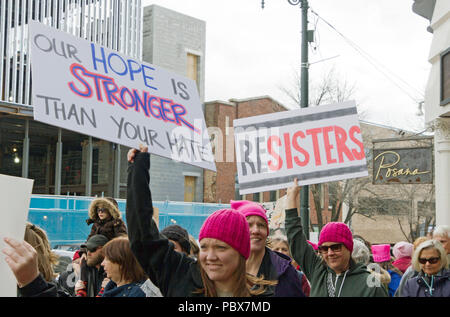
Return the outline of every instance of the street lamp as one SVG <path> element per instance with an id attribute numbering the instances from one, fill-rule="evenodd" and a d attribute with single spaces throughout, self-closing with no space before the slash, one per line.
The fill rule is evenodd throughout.
<path id="1" fill-rule="evenodd" d="M 302 24 L 301 29 L 302 33 L 301 44 L 301 74 L 300 97 L 300 104 L 301 108 L 308 108 L 308 84 L 309 80 L 308 77 L 308 28 L 307 30 L 308 20 L 307 15 L 309 7 L 307 0 L 287 0 L 289 4 L 294 5 L 300 5 L 302 12 Z M 309 186 L 307 185 L 302 186 L 300 195 L 301 197 L 300 213 L 302 221 L 302 225 L 307 239 L 309 239 Z M 263 10 L 265 4 L 264 0 L 262 0 L 261 5 Z"/>

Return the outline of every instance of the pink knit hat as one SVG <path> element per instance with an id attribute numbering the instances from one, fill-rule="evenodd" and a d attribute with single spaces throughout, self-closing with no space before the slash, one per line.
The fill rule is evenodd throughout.
<path id="1" fill-rule="evenodd" d="M 204 238 L 211 238 L 220 240 L 228 244 L 242 255 L 246 259 L 248 259 L 250 252 L 250 239 L 249 226 L 245 217 L 240 213 L 235 210 L 229 209 L 222 209 L 216 211 L 209 216 L 208 217 L 203 224 L 200 230 L 199 237 L 199 242 Z"/>
<path id="2" fill-rule="evenodd" d="M 312 246 L 315 251 L 319 250 L 318 249 L 318 245 L 317 244 L 312 242 L 308 240 L 306 241 Z"/>
<path id="3" fill-rule="evenodd" d="M 391 259 L 390 252 L 390 245 L 388 244 L 382 244 L 378 245 L 373 245 L 371 246 L 373 258 L 374 263 L 375 262 L 383 262 L 388 261 Z"/>
<path id="4" fill-rule="evenodd" d="M 353 237 L 351 232 L 349 228 L 345 223 L 339 222 L 329 222 L 323 227 L 319 237 L 318 247 L 319 246 L 326 242 L 335 242 L 344 244 L 347 249 L 351 252 L 353 251 Z"/>
<path id="5" fill-rule="evenodd" d="M 396 259 L 407 257 L 412 257 L 413 252 L 414 248 L 413 244 L 403 241 L 399 241 L 401 242 L 396 243 L 393 248 L 393 254 Z"/>
<path id="6" fill-rule="evenodd" d="M 267 227 L 267 233 L 269 236 L 269 228 L 268 219 L 266 215 L 266 211 L 261 205 L 254 202 L 249 201 L 245 200 L 236 201 L 230 200 L 231 208 L 241 213 L 246 217 L 251 216 L 259 216 L 265 220 Z"/>

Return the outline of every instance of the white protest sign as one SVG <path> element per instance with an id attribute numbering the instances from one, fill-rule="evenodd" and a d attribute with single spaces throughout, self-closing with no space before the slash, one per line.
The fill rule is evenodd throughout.
<path id="1" fill-rule="evenodd" d="M 234 125 L 239 189 L 240 195 L 275 190 L 290 187 L 294 179 L 298 177 L 298 185 L 304 185 L 334 181 L 350 178 L 364 177 L 368 175 L 367 167 L 362 138 L 355 102 L 349 101 L 344 103 L 280 112 L 234 120 Z"/>
<path id="2" fill-rule="evenodd" d="M 6 245 L 2 238 L 6 237 L 10 237 L 20 241 L 24 240 L 26 222 L 30 205 L 30 201 L 33 184 L 33 180 L 23 178 L 8 176 L 0 174 L 0 249 L 3 249 Z M 17 282 L 11 270 L 6 262 L 2 253 L 0 264 L 0 297 L 17 297 Z"/>
<path id="3" fill-rule="evenodd" d="M 140 143 L 148 145 L 150 152 L 167 158 L 215 171 L 216 169 L 200 100 L 195 81 L 166 70 L 160 67 L 131 58 L 110 49 L 31 20 L 30 26 L 31 63 L 32 71 L 32 97 L 35 120 L 137 149 Z"/>

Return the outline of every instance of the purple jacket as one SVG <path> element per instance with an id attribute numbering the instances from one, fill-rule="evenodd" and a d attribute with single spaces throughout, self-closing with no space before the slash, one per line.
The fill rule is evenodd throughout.
<path id="1" fill-rule="evenodd" d="M 302 289 L 302 281 L 300 276 L 296 269 L 291 264 L 291 259 L 287 256 L 281 253 L 266 248 L 266 254 L 263 259 L 263 263 L 261 265 L 260 270 L 258 275 L 263 274 L 265 279 L 270 280 L 278 279 L 278 283 L 275 287 L 273 296 L 278 297 L 306 297 Z M 266 268 L 271 267 L 270 271 Z"/>
<path id="2" fill-rule="evenodd" d="M 433 284 L 431 285 L 431 281 L 427 284 L 424 280 L 424 275 L 422 271 L 416 276 L 408 280 L 405 285 L 402 291 L 401 295 L 404 297 L 450 297 L 450 270 L 444 269 L 434 276 L 433 280 Z M 432 286 L 431 291 L 429 286 Z"/>

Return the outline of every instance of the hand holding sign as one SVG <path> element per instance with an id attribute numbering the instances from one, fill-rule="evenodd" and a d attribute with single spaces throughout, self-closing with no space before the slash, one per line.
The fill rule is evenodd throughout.
<path id="1" fill-rule="evenodd" d="M 134 161 L 135 155 L 136 157 L 137 152 L 142 152 L 147 153 L 148 151 L 148 147 L 141 144 L 139 146 L 140 149 L 139 150 L 135 149 L 130 149 L 127 155 L 128 162 L 133 163 Z"/>
<path id="2" fill-rule="evenodd" d="M 299 200 L 299 196 L 301 187 L 299 186 L 298 185 L 298 181 L 295 177 L 293 186 L 289 187 L 287 190 L 286 205 L 286 209 L 289 209 L 298 208 Z"/>
<path id="3" fill-rule="evenodd" d="M 25 241 L 20 241 L 10 238 L 4 238 L 4 242 L 8 245 L 1 251 L 6 255 L 5 260 L 11 269 L 17 279 L 17 283 L 19 287 L 23 287 L 27 285 L 33 281 L 39 276 L 38 261 L 37 252 L 30 244 Z"/>

